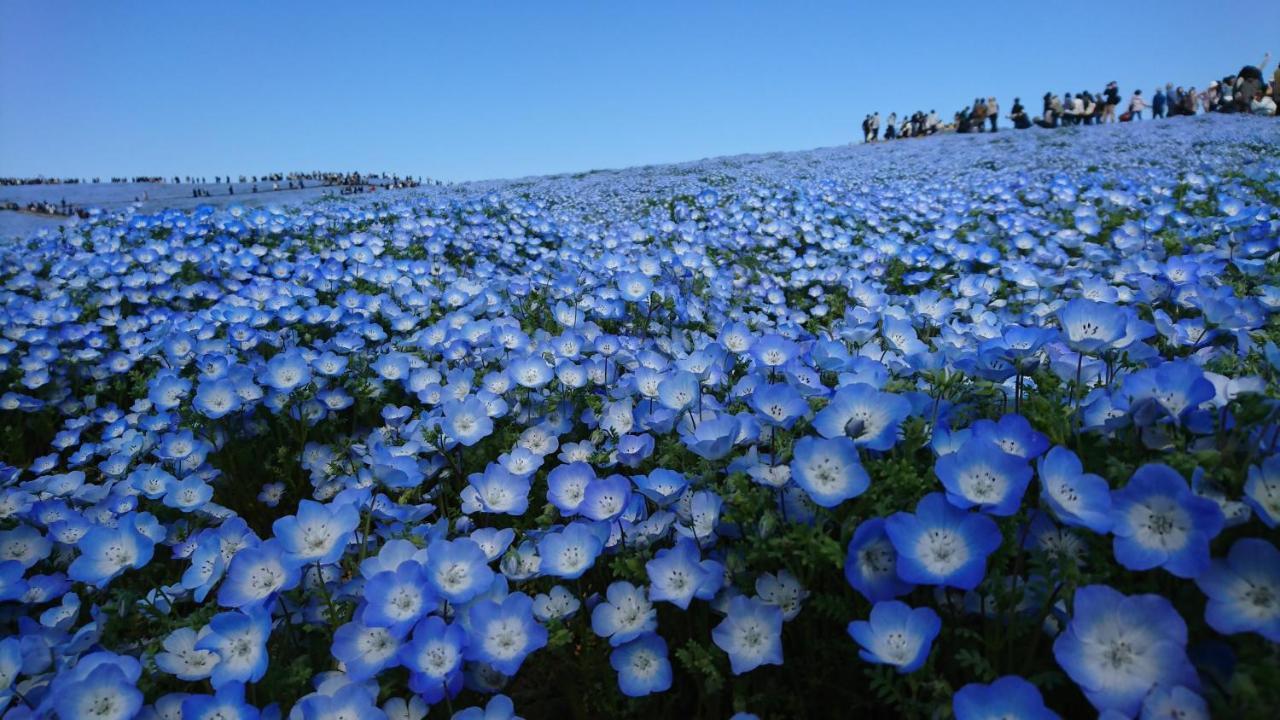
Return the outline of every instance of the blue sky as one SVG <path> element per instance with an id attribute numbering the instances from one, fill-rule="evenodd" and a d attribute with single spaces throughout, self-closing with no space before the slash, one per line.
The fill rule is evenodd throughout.
<path id="1" fill-rule="evenodd" d="M 1157 82 L 1200 86 L 1280 49 L 1280 3 L 1273 0 L 1148 0 L 836 2 L 505 2 L 263 2 L 259 0 L 86 2 L 7 0 L 0 4 L 0 175 L 248 174 L 297 169 L 383 170 L 455 180 L 506 177 L 698 159 L 727 154 L 803 149 L 849 142 L 866 112 L 935 108 L 946 117 L 977 95 L 998 95 L 1005 112 L 1016 94 L 1036 108 L 1044 91 L 1096 90 L 1114 78 L 1127 95 L 1137 83 L 1149 94 Z"/>

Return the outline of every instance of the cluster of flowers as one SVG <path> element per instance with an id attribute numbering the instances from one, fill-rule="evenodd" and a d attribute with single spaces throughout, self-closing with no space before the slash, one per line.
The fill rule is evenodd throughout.
<path id="1" fill-rule="evenodd" d="M 0 454 L 0 707 L 8 718 L 464 718 L 648 712 L 786 714 L 804 699 L 786 665 L 830 645 L 819 692 L 852 690 L 889 713 L 1048 718 L 1092 708 L 1111 717 L 1192 717 L 1259 698 L 1234 694 L 1280 643 L 1280 404 L 1275 400 L 1280 369 L 1280 155 L 1280 128 L 1225 116 L 1177 126 L 1106 128 L 1086 136 L 953 139 L 942 158 L 913 146 L 875 153 L 850 149 L 605 174 L 436 189 L 412 199 L 371 198 L 284 210 L 200 209 L 114 217 L 0 246 Z M 600 667 L 608 687 L 571 679 Z"/>

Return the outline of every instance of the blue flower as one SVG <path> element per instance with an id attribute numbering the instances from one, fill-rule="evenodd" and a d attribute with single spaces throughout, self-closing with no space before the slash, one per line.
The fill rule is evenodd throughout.
<path id="1" fill-rule="evenodd" d="M 810 409 L 808 403 L 794 387 L 785 383 L 763 384 L 756 387 L 750 398 L 751 405 L 763 422 L 771 426 L 790 429 L 797 420 L 807 415 Z"/>
<path id="2" fill-rule="evenodd" d="M 329 564 L 337 562 L 345 552 L 348 545 L 354 538 L 354 533 L 361 517 L 355 506 L 348 504 L 334 504 L 326 505 L 310 500 L 302 500 L 299 504 L 296 515 L 279 518 L 273 525 L 273 531 L 291 561 L 301 564 Z"/>
<path id="3" fill-rule="evenodd" d="M 472 446 L 492 433 L 493 423 L 483 403 L 476 397 L 470 396 L 461 401 L 452 400 L 444 404 L 442 410 L 444 415 L 443 428 L 449 437 L 468 447 Z"/>
<path id="4" fill-rule="evenodd" d="M 781 636 L 783 621 L 781 609 L 756 599 L 740 595 L 732 598 L 727 605 L 725 619 L 712 630 L 712 637 L 715 644 L 728 654 L 733 674 L 738 675 L 767 664 L 781 665 L 783 661 Z"/>
<path id="5" fill-rule="evenodd" d="M 628 697 L 642 697 L 655 692 L 667 691 L 672 685 L 672 670 L 667 653 L 667 644 L 657 633 L 647 633 L 613 650 L 610 655 L 610 664 L 618 674 L 618 681 L 621 692 Z"/>
<path id="6" fill-rule="evenodd" d="M 1212 382 L 1206 378 L 1202 369 L 1191 361 L 1164 362 L 1154 369 L 1143 369 L 1126 376 L 1123 385 L 1124 392 L 1129 398 L 1130 414 L 1138 425 L 1150 425 L 1165 414 L 1180 424 L 1201 404 L 1214 398 L 1215 390 Z"/>
<path id="7" fill-rule="evenodd" d="M 1153 689 L 1142 702 L 1141 720 L 1209 720 L 1211 716 L 1207 702 L 1192 690 L 1182 685 L 1160 686 Z"/>
<path id="8" fill-rule="evenodd" d="M 1204 618 L 1212 628 L 1223 634 L 1255 632 L 1274 643 L 1280 642 L 1280 553 L 1272 543 L 1259 539 L 1245 538 L 1236 541 L 1224 559 L 1214 559 L 1206 570 L 1195 578 L 1196 583 L 1208 598 Z"/>
<path id="9" fill-rule="evenodd" d="M 1021 415 L 1011 414 L 1003 416 L 997 423 L 986 419 L 977 420 L 971 428 L 974 438 L 980 438 L 990 441 L 1007 453 L 1028 460 L 1036 459 L 1049 448 L 1049 442 L 1046 436 L 1034 430 L 1028 420 Z"/>
<path id="10" fill-rule="evenodd" d="M 1107 302 L 1098 302 L 1083 298 L 1076 298 L 1069 301 L 1059 310 L 1058 317 L 1064 338 L 1071 349 L 1081 354 L 1095 354 L 1108 349 L 1125 335 L 1128 319 L 1124 308 Z"/>
<path id="11" fill-rule="evenodd" d="M 894 666 L 899 673 L 910 673 L 920 668 L 928 658 L 932 643 L 941 630 L 941 619 L 930 607 L 912 608 L 900 601 L 891 600 L 874 603 L 868 621 L 852 621 L 846 631 L 860 645 L 859 656 L 868 662 Z"/>
<path id="12" fill-rule="evenodd" d="M 210 380 L 201 380 L 197 392 L 192 402 L 194 408 L 203 415 L 215 421 L 242 408 L 242 401 L 232 380 L 225 378 Z"/>
<path id="13" fill-rule="evenodd" d="M 450 541 L 440 540 L 432 543 L 429 548 L 426 567 L 428 583 L 438 596 L 456 605 L 465 603 L 485 591 L 493 580 L 493 572 L 487 565 L 488 559 L 479 545 L 466 537 Z"/>
<path id="14" fill-rule="evenodd" d="M 190 681 L 202 680 L 209 677 L 218 660 L 217 654 L 209 650 L 196 650 L 196 645 L 201 638 L 209 634 L 210 630 L 206 627 L 199 633 L 193 628 L 180 628 L 170 633 L 162 643 L 165 652 L 155 654 L 155 665 L 163 672 L 171 674 L 181 680 Z"/>
<path id="15" fill-rule="evenodd" d="M 311 379 L 311 368 L 302 354 L 296 348 L 278 354 L 271 358 L 259 374 L 259 380 L 264 384 L 281 393 L 288 393 L 300 386 L 309 383 Z"/>
<path id="16" fill-rule="evenodd" d="M 456 713 L 452 716 L 451 720 L 523 720 L 514 714 L 514 705 L 509 697 L 499 694 L 492 697 L 483 710 L 477 707 L 467 708 Z"/>
<path id="17" fill-rule="evenodd" d="M 359 617 L 365 626 L 390 628 L 396 636 L 403 636 L 423 616 L 436 606 L 436 598 L 431 594 L 425 568 L 418 562 L 410 560 L 401 563 L 395 571 L 381 571 L 369 578 L 364 587 L 365 606 Z"/>
<path id="18" fill-rule="evenodd" d="M 1032 470 L 1025 459 L 1004 451 L 1000 446 L 982 437 L 976 432 L 958 451 L 937 458 L 935 472 L 946 489 L 946 498 L 962 510 L 976 506 L 992 515 L 1007 516 L 1017 512 L 1032 476 Z"/>
<path id="19" fill-rule="evenodd" d="M 143 694 L 136 686 L 137 677 L 130 678 L 119 665 L 105 662 L 90 668 L 82 667 L 87 664 L 83 659 L 77 673 L 78 678 L 64 685 L 51 695 L 53 706 L 59 718 L 93 718 L 97 720 L 129 720 L 137 715 L 144 702 Z"/>
<path id="20" fill-rule="evenodd" d="M 112 580 L 127 569 L 141 568 L 151 560 L 155 543 L 140 531 L 132 521 L 123 521 L 117 528 L 93 527 L 78 542 L 80 554 L 68 567 L 68 576 L 73 580 L 103 588 Z"/>
<path id="21" fill-rule="evenodd" d="M 545 646 L 547 641 L 547 630 L 534 620 L 532 613 L 532 598 L 522 593 L 511 593 L 500 603 L 490 600 L 480 600 L 470 608 L 469 616 L 470 620 L 469 642 L 465 650 L 465 658 L 488 663 L 505 675 L 515 675 L 525 658 L 531 653 Z"/>
<path id="22" fill-rule="evenodd" d="M 531 477 L 514 475 L 498 463 L 490 463 L 483 473 L 475 473 L 468 477 L 469 486 L 462 491 L 465 512 L 480 512 L 518 516 L 523 515 L 528 509 L 528 496 L 531 486 Z"/>
<path id="23" fill-rule="evenodd" d="M 268 665 L 267 643 L 271 630 L 270 613 L 260 607 L 251 607 L 247 610 L 216 614 L 210 621 L 208 634 L 201 637 L 195 645 L 197 650 L 208 650 L 216 653 L 219 659 L 212 672 L 210 682 L 216 690 L 228 683 L 258 682 L 265 673 Z"/>
<path id="24" fill-rule="evenodd" d="M 612 521 L 618 518 L 626 508 L 631 498 L 632 486 L 629 479 L 621 475 L 612 475 L 591 481 L 585 488 L 582 501 L 578 509 L 579 513 L 592 520 L 601 521 Z"/>
<path id="25" fill-rule="evenodd" d="M 844 501 L 861 495 L 869 487 L 870 479 L 860 463 L 855 442 L 844 436 L 829 439 L 807 436 L 800 439 L 794 444 L 793 459 L 790 465 L 792 477 L 817 505 L 828 508 L 835 507 Z"/>
<path id="26" fill-rule="evenodd" d="M 631 478 L 634 484 L 640 493 L 660 507 L 666 507 L 677 501 L 689 484 L 688 478 L 678 472 L 664 468 L 655 468 L 646 475 L 641 475 Z"/>
<path id="27" fill-rule="evenodd" d="M 331 649 L 333 657 L 340 661 L 347 675 L 353 680 L 359 681 L 374 678 L 383 670 L 398 665 L 397 654 L 401 646 L 402 633 L 397 633 L 395 629 L 386 627 L 370 627 L 359 621 L 353 621 L 340 626 L 334 631 Z"/>
<path id="28" fill-rule="evenodd" d="M 1098 533 L 1107 533 L 1111 526 L 1111 499 L 1110 488 L 1106 480 L 1096 475 L 1084 473 L 1082 464 L 1076 455 L 1065 447 L 1055 446 L 1037 462 L 1041 486 L 1041 497 L 1059 521 L 1070 526 L 1087 528 Z"/>
<path id="29" fill-rule="evenodd" d="M 592 631 L 601 637 L 609 638 L 610 644 L 616 647 L 632 640 L 644 633 L 654 631 L 657 626 L 656 610 L 650 601 L 643 587 L 639 588 L 626 581 L 618 581 L 610 584 L 606 591 L 606 598 L 593 609 L 591 616 Z"/>
<path id="30" fill-rule="evenodd" d="M 226 577 L 218 593 L 218 605 L 238 608 L 257 603 L 264 603 L 277 593 L 296 587 L 300 579 L 298 564 L 286 560 L 284 551 L 279 542 L 273 539 L 254 547 L 243 548 L 233 556 L 227 569 Z"/>
<path id="31" fill-rule="evenodd" d="M 688 608 L 690 602 L 699 588 L 707 579 L 706 574 L 700 563 L 701 559 L 697 543 L 685 537 L 680 537 L 672 548 L 661 549 L 646 563 L 645 568 L 651 584 L 649 596 L 654 602 L 664 600 L 670 602 L 683 610 Z"/>
<path id="32" fill-rule="evenodd" d="M 463 656 L 467 640 L 466 632 L 459 623 L 447 624 L 439 617 L 431 616 L 422 620 L 414 629 L 412 638 L 399 649 L 398 654 L 399 662 L 410 670 L 409 682 L 411 690 L 421 695 L 429 704 L 434 704 L 447 697 L 454 697 L 461 690 L 463 678 L 462 671 Z"/>
<path id="33" fill-rule="evenodd" d="M 1197 684 L 1195 672 L 1185 652 L 1187 626 L 1166 598 L 1156 595 L 1125 595 L 1105 585 L 1089 585 L 1076 590 L 1073 601 L 1073 614 L 1067 627 L 1053 643 L 1055 659 L 1099 711 L 1114 710 L 1133 716 L 1150 689 L 1162 684 Z"/>
<path id="34" fill-rule="evenodd" d="M 576 579 L 592 567 L 603 548 L 603 542 L 595 530 L 585 523 L 573 522 L 560 531 L 544 535 L 538 544 L 538 553 L 541 558 L 540 570 L 545 575 L 568 579 Z"/>
<path id="35" fill-rule="evenodd" d="M 1264 459 L 1259 465 L 1250 466 L 1244 490 L 1246 502 L 1257 512 L 1258 516 L 1268 528 L 1275 528 L 1280 522 L 1280 453 Z"/>
<path id="36" fill-rule="evenodd" d="M 597 478 L 592 466 L 585 462 L 572 462 L 553 468 L 547 476 L 547 500 L 559 510 L 565 517 L 577 514 L 585 496 L 587 486 Z"/>
<path id="37" fill-rule="evenodd" d="M 989 684 L 971 683 L 964 686 L 953 695 L 953 710 L 956 720 L 994 720 L 998 719 L 1035 720 L 1057 720 L 1060 716 L 1047 708 L 1037 687 L 1021 677 L 1014 675 L 1006 675 Z"/>
<path id="38" fill-rule="evenodd" d="M 1194 578 L 1209 566 L 1209 542 L 1220 533 L 1225 522 L 1221 510 L 1215 502 L 1193 494 L 1186 482 L 1175 470 L 1163 464 L 1147 464 L 1138 469 L 1125 487 L 1112 493 L 1112 531 L 1115 537 L 1113 544 L 1117 562 L 1131 570 L 1145 570 L 1160 567 L 1179 577 Z"/>
<path id="39" fill-rule="evenodd" d="M 753 359 L 765 368 L 776 369 L 786 364 L 799 354 L 800 350 L 797 344 L 777 334 L 767 334 L 755 341 L 750 348 L 750 353 Z"/>
<path id="40" fill-rule="evenodd" d="M 870 385 L 861 382 L 839 388 L 824 408 L 816 414 L 813 420 L 813 427 L 825 438 L 836 438 L 849 437 L 859 446 L 870 450 L 887 451 L 897 443 L 900 424 L 910 415 L 911 406 L 907 399 L 899 395 L 880 391 Z"/>
<path id="41" fill-rule="evenodd" d="M 931 493 L 920 500 L 914 514 L 899 512 L 886 519 L 885 530 L 898 554 L 897 575 L 904 581 L 918 584 L 947 586 L 967 590 L 976 588 L 985 575 L 987 556 L 999 547 L 1002 539 L 997 525 L 985 515 L 969 513 L 954 507 L 941 493 Z"/>
<path id="42" fill-rule="evenodd" d="M 681 428 L 681 440 L 690 451 L 707 460 L 719 460 L 728 454 L 736 440 L 740 430 L 740 421 L 732 415 L 721 413 L 713 417 L 703 416 L 692 429 Z"/>
<path id="43" fill-rule="evenodd" d="M 874 602 L 896 598 L 906 594 L 914 588 L 913 584 L 904 581 L 897 575 L 897 554 L 885 530 L 885 519 L 876 517 L 865 521 L 858 526 L 849 544 L 844 565 L 845 576 L 850 585 L 868 600 Z"/>
<path id="44" fill-rule="evenodd" d="M 181 701 L 182 720 L 257 720 L 260 716 L 258 709 L 247 703 L 244 697 L 244 686 L 239 683 L 226 683 L 212 695 L 189 695 Z"/>

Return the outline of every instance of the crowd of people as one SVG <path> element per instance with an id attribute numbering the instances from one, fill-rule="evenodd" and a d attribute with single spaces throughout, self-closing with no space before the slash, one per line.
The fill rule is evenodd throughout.
<path id="1" fill-rule="evenodd" d="M 443 185 L 443 181 L 386 173 L 334 172 L 330 171 L 311 171 L 307 172 L 271 173 L 262 175 L 214 176 L 212 182 L 205 176 L 174 176 L 170 178 L 159 176 L 111 177 L 106 182 L 112 184 L 167 184 L 218 185 L 271 183 L 272 190 L 306 188 L 308 182 L 329 186 L 375 185 L 386 188 L 398 189 L 418 187 L 422 185 Z M 0 186 L 94 184 L 102 184 L 101 178 L 63 178 L 38 176 L 34 177 L 0 177 Z M 194 197 L 210 196 L 208 191 L 199 188 Z"/>
<path id="2" fill-rule="evenodd" d="M 23 203 L 12 201 L 6 201 L 0 204 L 0 210 L 18 211 L 44 215 L 64 217 L 76 216 L 82 218 L 89 218 L 89 212 L 84 208 L 70 204 L 63 200 L 59 203 L 54 203 L 46 201 L 34 201 Z"/>
<path id="3" fill-rule="evenodd" d="M 1270 61 L 1269 52 L 1258 66 L 1246 65 L 1236 73 L 1211 82 L 1204 91 L 1169 84 L 1156 88 L 1150 99 L 1138 89 L 1124 102 L 1117 82 L 1109 82 L 1102 91 L 1065 92 L 1060 96 L 1050 92 L 1045 93 L 1040 114 L 1033 117 L 1019 98 L 1015 98 L 1007 118 L 1015 129 L 1043 128 L 1139 121 L 1149 109 L 1152 119 L 1195 115 L 1199 113 L 1245 113 L 1263 116 L 1275 116 L 1280 95 L 1280 64 L 1275 70 L 1269 84 L 1264 73 Z M 917 112 L 903 116 L 900 125 L 897 113 L 890 113 L 885 120 L 883 140 L 891 140 L 930 135 L 943 131 L 960 133 L 998 132 L 1000 107 L 995 97 L 980 98 L 955 113 L 952 122 L 944 125 L 932 109 L 928 114 Z M 879 111 L 865 116 L 862 125 L 864 143 L 881 140 L 881 120 Z"/>

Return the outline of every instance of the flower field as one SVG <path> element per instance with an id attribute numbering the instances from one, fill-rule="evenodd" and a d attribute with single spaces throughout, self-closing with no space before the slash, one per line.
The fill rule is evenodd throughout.
<path id="1" fill-rule="evenodd" d="M 436 188 L 275 208 L 201 207 L 142 214 L 127 210 L 0 244 L 0 705 L 7 718 L 386 718 L 923 717 L 1269 717 L 1280 698 L 1280 123 L 1224 116 L 1076 130 L 1014 132 Z"/>

